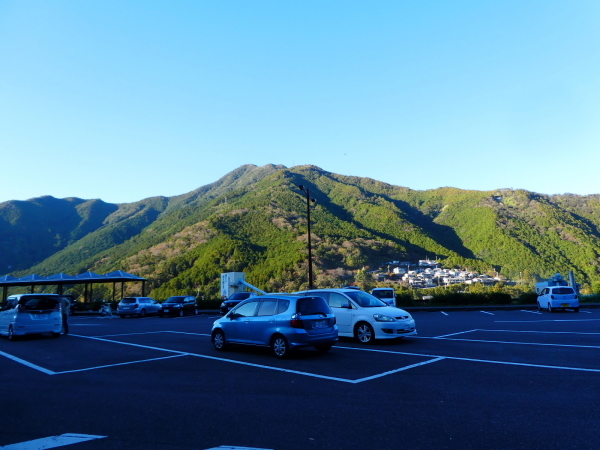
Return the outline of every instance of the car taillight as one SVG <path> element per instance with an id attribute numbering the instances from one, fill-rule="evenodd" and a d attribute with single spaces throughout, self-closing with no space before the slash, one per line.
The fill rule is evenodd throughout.
<path id="1" fill-rule="evenodd" d="M 298 318 L 297 314 L 294 314 L 291 319 L 291 327 L 294 328 L 304 328 L 303 320 Z"/>
<path id="2" fill-rule="evenodd" d="M 61 311 L 61 307 L 60 304 L 57 304 L 53 309 L 54 312 Z"/>

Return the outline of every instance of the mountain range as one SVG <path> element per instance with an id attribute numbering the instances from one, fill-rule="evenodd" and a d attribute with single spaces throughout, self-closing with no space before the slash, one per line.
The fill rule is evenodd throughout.
<path id="1" fill-rule="evenodd" d="M 307 285 L 307 200 L 299 184 L 311 191 L 311 238 L 316 286 L 335 286 L 359 269 L 380 267 L 390 260 L 438 259 L 446 266 L 462 267 L 481 272 L 497 272 L 509 278 L 543 278 L 573 270 L 579 282 L 595 286 L 600 284 L 600 195 L 545 195 L 523 190 L 503 189 L 492 191 L 463 190 L 449 187 L 420 191 L 365 178 L 335 174 L 313 166 L 244 165 L 212 183 L 185 194 L 172 197 L 152 197 L 132 203 L 118 204 L 75 198 L 57 199 L 51 196 L 0 203 L 0 273 L 21 276 L 30 274 L 49 275 L 62 272 L 74 275 L 87 271 L 101 273 L 122 270 L 147 278 L 155 298 L 192 292 L 214 297 L 219 292 L 220 273 L 244 271 L 249 282 L 262 289 L 273 292 L 297 290 Z"/>

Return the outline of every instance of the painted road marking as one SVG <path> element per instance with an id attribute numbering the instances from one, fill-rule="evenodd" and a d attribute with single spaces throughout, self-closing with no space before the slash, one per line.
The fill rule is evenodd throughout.
<path id="1" fill-rule="evenodd" d="M 531 323 L 552 322 L 583 322 L 600 321 L 600 319 L 574 319 L 570 320 L 564 319 L 556 319 L 554 320 L 550 319 L 548 320 L 538 320 L 522 321 L 518 320 L 512 321 L 508 320 L 504 321 L 495 321 L 495 323 Z"/>
<path id="2" fill-rule="evenodd" d="M 440 311 L 442 314 L 448 316 L 448 314 L 443 311 Z"/>
<path id="3" fill-rule="evenodd" d="M 521 312 L 525 312 L 533 314 L 542 314 L 541 312 L 537 311 L 521 310 Z"/>
<path id="4" fill-rule="evenodd" d="M 450 336 L 454 336 L 456 335 L 468 333 L 476 331 L 479 331 L 475 329 L 476 330 L 471 330 L 454 333 L 441 336 L 435 338 L 442 338 Z M 415 336 L 413 337 L 420 338 L 425 338 L 427 337 L 419 336 Z"/>
<path id="5" fill-rule="evenodd" d="M 490 312 L 484 311 L 479 311 L 482 313 L 490 315 L 495 315 L 495 314 Z"/>
<path id="6" fill-rule="evenodd" d="M 58 436 L 54 436 L 8 445 L 0 447 L 3 450 L 37 450 L 48 449 L 65 446 L 98 439 L 106 438 L 106 436 L 87 435 L 67 433 Z"/>
<path id="7" fill-rule="evenodd" d="M 209 449 L 205 449 L 208 450 L 273 450 L 271 449 L 267 449 L 251 447 L 245 447 L 231 446 L 221 445 L 223 446 L 216 447 Z"/>
<path id="8" fill-rule="evenodd" d="M 445 360 L 452 360 L 531 367 L 600 373 L 600 369 L 593 369 L 577 367 L 555 366 L 504 361 L 488 360 L 436 355 L 352 347 L 334 347 L 340 350 L 350 350 L 422 357 L 428 359 L 423 362 L 406 366 L 371 376 L 354 380 L 305 372 L 217 357 L 156 347 L 110 340 L 105 338 L 73 335 L 77 337 L 154 350 L 162 351 L 174 354 L 166 357 L 88 368 L 62 372 L 54 372 L 3 352 L 0 354 L 20 363 L 50 375 L 59 375 L 65 373 L 106 368 L 128 364 L 172 358 L 182 356 L 188 356 L 258 368 L 341 382 L 352 384 L 357 384 L 428 364 Z M 455 339 L 447 337 L 418 337 L 422 339 L 436 339 L 440 340 L 494 343 L 506 344 L 550 346 L 581 348 L 600 348 L 596 346 L 588 346 L 553 344 L 513 342 L 467 339 Z M 502 330 L 471 330 L 446 336 L 450 336 L 477 331 L 504 331 Z M 180 334 L 188 334 L 202 336 L 208 336 L 207 334 L 174 332 Z"/>

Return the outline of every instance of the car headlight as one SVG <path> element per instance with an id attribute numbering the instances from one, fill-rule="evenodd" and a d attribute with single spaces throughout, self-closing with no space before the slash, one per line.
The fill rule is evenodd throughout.
<path id="1" fill-rule="evenodd" d="M 376 322 L 396 322 L 396 319 L 390 316 L 385 315 L 381 314 L 374 314 L 373 316 Z"/>

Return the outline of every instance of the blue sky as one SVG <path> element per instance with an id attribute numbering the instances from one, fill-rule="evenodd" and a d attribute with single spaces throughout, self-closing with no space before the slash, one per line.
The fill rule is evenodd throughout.
<path id="1" fill-rule="evenodd" d="M 93 198 L 115 203 L 132 202 L 156 195 L 176 196 L 213 182 L 242 164 L 316 165 L 327 171 L 370 178 L 419 190 L 448 186 L 478 190 L 517 188 L 549 194 L 570 192 L 583 195 L 600 193 L 600 3 L 596 1 L 433 1 L 137 1 L 81 0 L 25 1 L 0 1 L 0 147 L 1 151 L 0 202 L 43 196 Z"/>

